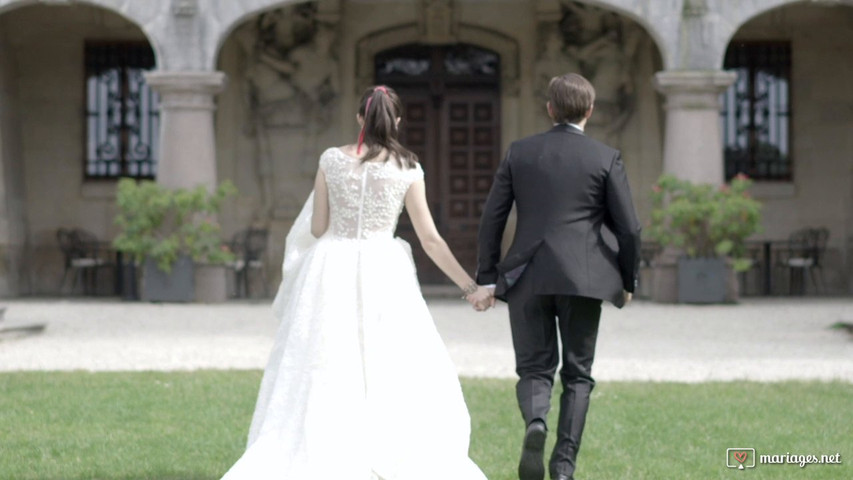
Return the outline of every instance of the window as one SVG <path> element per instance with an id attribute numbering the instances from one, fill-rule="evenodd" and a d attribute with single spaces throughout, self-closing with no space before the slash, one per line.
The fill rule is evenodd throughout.
<path id="1" fill-rule="evenodd" d="M 737 72 L 737 81 L 722 95 L 722 126 L 725 161 L 725 171 L 727 180 L 742 172 L 757 180 L 791 181 L 792 175 L 790 124 L 791 120 L 790 93 L 791 49 L 788 42 L 732 42 L 727 51 L 723 68 Z"/>
<path id="2" fill-rule="evenodd" d="M 86 99 L 86 146 L 84 172 L 87 179 L 114 179 L 119 177 L 154 178 L 156 174 L 159 134 L 158 97 L 145 82 L 143 73 L 153 68 L 155 64 L 153 51 L 147 43 L 133 42 L 88 42 L 85 47 Z"/>
<path id="3" fill-rule="evenodd" d="M 459 86 L 476 85 L 498 85 L 500 65 L 498 54 L 488 50 L 465 44 L 446 46 L 437 46 L 413 44 L 388 50 L 377 55 L 375 61 L 376 82 L 402 87 L 434 82 L 440 77 L 443 82 Z"/>

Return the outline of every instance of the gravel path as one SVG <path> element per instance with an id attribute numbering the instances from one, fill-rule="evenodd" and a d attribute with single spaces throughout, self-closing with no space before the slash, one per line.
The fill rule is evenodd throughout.
<path id="1" fill-rule="evenodd" d="M 594 370 L 596 380 L 642 380 L 694 382 L 714 380 L 760 380 L 809 379 L 853 381 L 853 335 L 842 329 L 829 328 L 837 322 L 853 323 L 853 299 L 773 299 L 747 300 L 736 306 L 681 306 L 636 302 L 621 311 L 607 305 L 604 309 Z M 234 302 L 221 305 L 162 305 L 100 301 L 75 301 L 40 299 L 7 301 L 5 319 L 0 322 L 0 371 L 39 370 L 80 370 L 105 371 L 215 369 L 253 369 L 264 368 L 276 326 L 267 303 Z M 435 299 L 429 302 L 435 321 L 462 376 L 514 378 L 512 347 L 505 305 L 478 315 L 460 300 Z M 27 328 L 45 326 L 39 334 Z"/>

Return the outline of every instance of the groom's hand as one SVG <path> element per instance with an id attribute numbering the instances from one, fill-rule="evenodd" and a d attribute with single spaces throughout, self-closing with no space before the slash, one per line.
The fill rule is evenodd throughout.
<path id="1" fill-rule="evenodd" d="M 470 302 L 476 311 L 484 311 L 495 304 L 493 295 L 494 289 L 489 287 L 479 286 L 475 292 L 467 296 L 466 300 Z"/>
<path id="2" fill-rule="evenodd" d="M 496 300 L 494 296 L 495 287 L 490 285 L 481 287 L 485 289 L 488 295 L 488 296 L 476 305 L 475 306 L 475 310 L 480 311 L 484 311 L 495 306 Z"/>

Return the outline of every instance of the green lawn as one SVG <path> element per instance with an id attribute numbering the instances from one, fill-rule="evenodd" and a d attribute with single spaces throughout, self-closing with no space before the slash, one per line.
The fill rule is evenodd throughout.
<path id="1" fill-rule="evenodd" d="M 218 479 L 242 452 L 261 373 L 207 371 L 188 373 L 0 373 L 0 479 L 30 480 L 115 479 Z M 785 383 L 711 383 L 707 384 L 603 383 L 596 388 L 579 461 L 578 479 L 731 479 L 853 479 L 853 385 L 845 383 Z M 471 454 L 491 480 L 513 480 L 522 432 L 512 381 L 465 379 L 463 384 L 473 420 Z M 760 454 L 841 454 L 842 465 L 763 465 L 741 472 L 725 468 L 727 447 L 753 447 Z"/>

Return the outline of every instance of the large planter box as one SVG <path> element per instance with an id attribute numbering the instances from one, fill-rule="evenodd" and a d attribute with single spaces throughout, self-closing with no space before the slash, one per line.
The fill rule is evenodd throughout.
<path id="1" fill-rule="evenodd" d="M 139 284 L 138 280 L 137 265 L 132 261 L 127 262 L 123 262 L 120 269 L 121 274 L 120 283 L 120 293 L 122 300 L 129 301 L 136 301 L 140 300 L 138 284 Z"/>
<path id="2" fill-rule="evenodd" d="M 227 300 L 226 268 L 222 265 L 196 264 L 194 274 L 195 287 L 194 298 L 196 302 L 207 303 L 221 303 Z"/>
<path id="3" fill-rule="evenodd" d="M 178 258 L 171 271 L 167 273 L 160 269 L 152 259 L 146 259 L 144 265 L 141 300 L 152 302 L 192 302 L 194 298 L 194 267 L 192 259 L 186 255 Z"/>
<path id="4" fill-rule="evenodd" d="M 729 292 L 727 283 L 729 279 L 728 269 L 725 260 L 721 258 L 689 258 L 683 257 L 678 259 L 678 302 L 683 303 L 722 303 L 726 301 Z"/>
<path id="5" fill-rule="evenodd" d="M 656 302 L 663 303 L 730 303 L 737 302 L 739 298 L 738 287 L 738 278 L 732 267 L 731 262 L 725 259 L 709 259 L 724 263 L 724 295 L 721 301 L 719 294 L 719 284 L 715 287 L 716 291 L 713 299 L 707 298 L 697 299 L 692 296 L 689 289 L 696 288 L 696 283 L 702 284 L 708 280 L 705 273 L 698 271 L 693 271 L 688 258 L 680 258 L 661 255 L 653 261 L 651 271 L 651 299 Z M 687 290 L 682 289 L 682 283 L 687 283 Z M 717 271 L 719 274 L 719 265 L 716 265 Z M 681 261 L 688 260 L 687 264 Z M 682 273 L 683 268 L 687 269 Z"/>
<path id="6" fill-rule="evenodd" d="M 661 303 L 674 303 L 678 302 L 678 271 L 676 261 L 664 261 L 658 260 L 653 263 L 651 275 L 652 280 L 651 293 L 651 299 L 656 302 Z"/>

